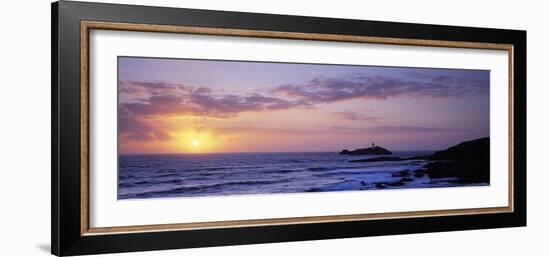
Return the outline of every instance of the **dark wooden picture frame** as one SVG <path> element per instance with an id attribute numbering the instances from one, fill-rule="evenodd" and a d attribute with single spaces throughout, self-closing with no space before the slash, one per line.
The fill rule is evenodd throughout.
<path id="1" fill-rule="evenodd" d="M 526 225 L 526 31 L 352 20 L 214 11 L 61 1 L 52 4 L 52 212 L 52 255 L 71 255 L 245 244 L 430 232 L 522 226 Z M 236 36 L 350 42 L 507 50 L 509 54 L 509 155 L 509 207 L 395 213 L 330 216 L 215 222 L 99 228 L 89 228 L 88 161 L 88 144 L 89 138 L 88 103 L 88 34 L 92 29 Z"/>

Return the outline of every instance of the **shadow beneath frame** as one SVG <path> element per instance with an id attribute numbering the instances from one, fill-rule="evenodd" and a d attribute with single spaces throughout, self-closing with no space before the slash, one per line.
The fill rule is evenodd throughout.
<path id="1" fill-rule="evenodd" d="M 51 246 L 52 245 L 48 244 L 44 243 L 46 244 L 40 244 L 36 245 L 37 248 L 45 252 L 50 253 L 51 251 Z"/>

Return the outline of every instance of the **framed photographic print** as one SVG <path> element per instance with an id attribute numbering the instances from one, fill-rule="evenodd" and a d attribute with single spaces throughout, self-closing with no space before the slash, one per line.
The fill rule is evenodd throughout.
<path id="1" fill-rule="evenodd" d="M 52 4 L 52 254 L 72 255 L 399 234 L 522 226 L 526 225 L 526 31 L 246 13 L 61 1 Z"/>

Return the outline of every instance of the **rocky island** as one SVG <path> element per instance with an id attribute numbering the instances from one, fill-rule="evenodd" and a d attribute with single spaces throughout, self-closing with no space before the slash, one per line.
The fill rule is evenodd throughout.
<path id="1" fill-rule="evenodd" d="M 350 151 L 346 149 L 342 150 L 339 155 L 392 155 L 392 152 L 386 149 L 379 146 L 375 146 L 373 141 L 372 146 L 373 147 L 357 149 Z"/>

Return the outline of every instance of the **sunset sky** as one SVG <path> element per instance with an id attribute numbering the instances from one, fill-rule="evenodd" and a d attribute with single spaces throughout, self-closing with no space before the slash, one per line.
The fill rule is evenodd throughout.
<path id="1" fill-rule="evenodd" d="M 274 63 L 175 59 L 119 57 L 118 100 L 119 153 L 188 153 L 336 151 L 366 147 L 373 142 L 390 150 L 438 150 L 466 140 L 489 136 L 489 71 L 419 68 Z"/>

